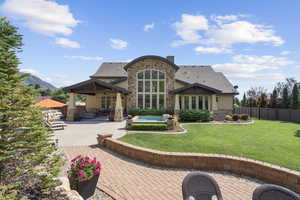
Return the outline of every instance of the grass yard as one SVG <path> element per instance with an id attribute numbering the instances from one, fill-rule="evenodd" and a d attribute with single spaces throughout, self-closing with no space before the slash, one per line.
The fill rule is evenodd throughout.
<path id="1" fill-rule="evenodd" d="M 300 124 L 277 121 L 261 120 L 256 120 L 254 124 L 244 125 L 211 125 L 197 124 L 187 125 L 183 126 L 188 130 L 188 133 L 179 135 L 169 135 L 151 134 L 147 133 L 143 134 L 132 134 L 124 136 L 120 140 L 131 144 L 147 148 L 170 152 L 188 152 L 221 154 L 244 157 L 267 162 L 294 170 L 300 171 Z"/>

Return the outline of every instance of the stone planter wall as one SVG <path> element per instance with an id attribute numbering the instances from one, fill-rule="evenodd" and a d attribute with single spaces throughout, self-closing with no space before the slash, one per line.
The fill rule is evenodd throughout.
<path id="1" fill-rule="evenodd" d="M 289 188 L 300 194 L 300 172 L 298 172 L 276 166 L 266 163 L 249 159 L 223 155 L 211 154 L 187 153 L 173 153 L 157 151 L 134 146 L 108 137 L 103 137 L 101 144 L 106 148 L 135 160 L 162 167 L 177 168 L 190 168 L 202 170 L 225 171 L 258 179 L 270 183 L 284 186 Z"/>

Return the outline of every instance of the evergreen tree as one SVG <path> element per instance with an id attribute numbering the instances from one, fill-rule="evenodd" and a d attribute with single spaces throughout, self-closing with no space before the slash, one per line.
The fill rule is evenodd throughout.
<path id="1" fill-rule="evenodd" d="M 247 105 L 247 100 L 246 95 L 244 92 L 243 98 L 241 102 L 241 105 L 244 107 L 248 106 Z"/>
<path id="2" fill-rule="evenodd" d="M 276 89 L 274 89 L 272 94 L 271 95 L 271 108 L 277 108 L 278 107 L 277 103 L 278 105 L 278 93 Z"/>
<path id="3" fill-rule="evenodd" d="M 62 89 L 59 89 L 55 90 L 52 94 L 52 99 L 65 103 L 67 102 L 68 98 L 68 94 Z"/>
<path id="4" fill-rule="evenodd" d="M 290 99 L 288 91 L 288 89 L 286 86 L 283 90 L 283 94 L 282 101 L 283 108 L 289 108 L 290 106 Z"/>
<path id="5" fill-rule="evenodd" d="M 235 105 L 240 106 L 241 105 L 240 100 L 236 97 L 235 96 L 233 101 Z"/>
<path id="6" fill-rule="evenodd" d="M 18 67 L 19 61 L 16 54 L 21 51 L 22 41 L 22 36 L 17 33 L 17 28 L 13 26 L 4 18 L 0 18 L 0 199 L 51 199 L 47 197 L 59 183 L 53 178 L 58 174 L 61 161 L 61 156 L 56 153 L 56 147 L 50 143 L 52 135 L 45 127 L 42 114 L 40 109 L 32 106 L 36 93 L 33 87 L 26 86 L 23 82 L 26 75 L 20 75 Z"/>
<path id="7" fill-rule="evenodd" d="M 267 101 L 267 95 L 264 93 L 262 93 L 259 99 L 259 106 L 263 108 L 266 107 L 268 102 Z"/>
<path id="8" fill-rule="evenodd" d="M 296 84 L 295 84 L 292 91 L 292 103 L 291 107 L 294 109 L 298 109 L 300 105 L 299 98 L 299 90 Z"/>

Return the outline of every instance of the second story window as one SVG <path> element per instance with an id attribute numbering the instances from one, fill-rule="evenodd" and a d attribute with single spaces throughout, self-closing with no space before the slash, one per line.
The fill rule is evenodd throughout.
<path id="1" fill-rule="evenodd" d="M 165 106 L 166 90 L 166 86 L 165 73 L 162 72 L 158 70 L 145 70 L 137 73 L 137 108 L 144 109 L 163 109 L 167 106 Z"/>

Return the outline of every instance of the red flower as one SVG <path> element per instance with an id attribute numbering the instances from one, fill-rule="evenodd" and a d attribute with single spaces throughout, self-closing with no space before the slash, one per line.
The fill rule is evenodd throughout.
<path id="1" fill-rule="evenodd" d="M 95 173 L 95 175 L 101 174 L 100 173 L 100 169 L 96 169 L 94 173 Z"/>

